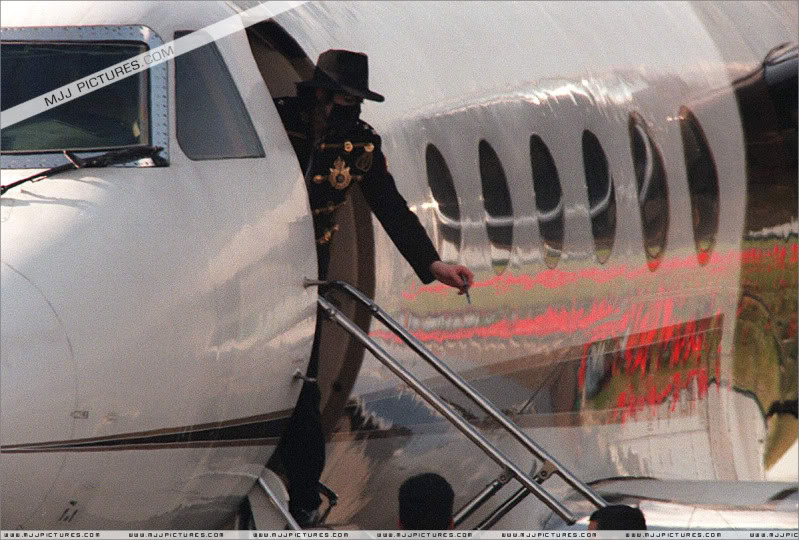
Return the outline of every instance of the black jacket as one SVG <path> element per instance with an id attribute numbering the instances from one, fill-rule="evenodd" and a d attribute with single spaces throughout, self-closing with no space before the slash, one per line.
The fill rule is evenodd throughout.
<path id="1" fill-rule="evenodd" d="M 359 120 L 353 128 L 342 133 L 330 129 L 315 144 L 312 140 L 309 117 L 297 97 L 274 100 L 304 173 L 312 211 L 318 252 L 320 279 L 326 279 L 330 243 L 338 230 L 335 218 L 337 208 L 346 203 L 348 190 L 354 183 L 359 186 L 372 211 L 402 255 L 407 260 L 423 283 L 430 283 L 435 279 L 429 269 L 431 264 L 440 258 L 417 216 L 408 209 L 407 203 L 397 189 L 394 179 L 387 169 L 379 135 L 366 123 Z"/>

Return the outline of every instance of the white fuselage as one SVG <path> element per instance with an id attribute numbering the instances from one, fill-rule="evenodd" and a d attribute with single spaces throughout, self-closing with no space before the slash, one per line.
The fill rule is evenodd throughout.
<path id="1" fill-rule="evenodd" d="M 797 480 L 795 424 L 778 456 L 767 445 L 771 432 L 758 394 L 742 390 L 736 345 L 747 207 L 747 142 L 733 87 L 735 76 L 756 72 L 772 47 L 796 39 L 796 6 L 754 3 L 721 4 L 568 2 L 518 3 L 309 3 L 274 18 L 312 59 L 329 47 L 364 51 L 370 57 L 370 86 L 386 96 L 385 104 L 366 103 L 362 117 L 381 134 L 390 172 L 446 259 L 465 264 L 476 273 L 469 306 L 454 290 L 436 283 L 424 287 L 374 220 L 374 290 L 375 300 L 586 482 L 628 476 L 719 485 L 772 482 L 776 493 Z M 272 452 L 300 388 L 292 374 L 306 365 L 314 330 L 316 292 L 301 281 L 316 274 L 313 229 L 302 174 L 245 34 L 241 31 L 216 42 L 263 146 L 265 157 L 198 161 L 187 158 L 176 137 L 174 61 L 168 63 L 166 82 L 169 166 L 78 170 L 15 188 L 2 196 L 2 528 L 215 529 L 230 520 Z M 459 506 L 502 472 L 366 354 L 349 397 L 358 410 L 334 423 L 323 480 L 341 496 L 330 522 L 366 529 L 394 528 L 397 487 L 410 474 L 433 469 L 452 481 Z M 3 3 L 3 28 L 143 25 L 167 42 L 180 30 L 196 30 L 233 13 L 224 3 Z M 712 154 L 718 180 L 718 225 L 707 261 L 698 258 L 680 120 L 682 106 L 695 114 Z M 630 115 L 642 117 L 662 158 L 668 192 L 666 245 L 656 265 L 646 255 Z M 615 190 L 615 227 L 610 255 L 597 260 L 582 141 L 586 130 L 600 140 Z M 549 267 L 538 222 L 530 137 L 538 135 L 550 152 L 562 189 L 562 250 Z M 506 178 L 513 232 L 510 246 L 499 245 L 489 232 L 479 148 L 486 143 L 494 150 Z M 441 241 L 440 215 L 428 181 L 425 150 L 432 144 L 442 154 L 452 176 L 460 212 L 458 244 Z M 433 372 L 373 324 L 372 336 L 448 399 L 474 414 L 477 410 L 442 385 Z M 500 524 L 513 529 L 545 527 L 551 512 L 529 499 Z M 489 429 L 493 441 L 528 470 L 534 463 L 506 436 Z M 643 360 L 652 348 L 683 351 L 679 362 Z M 762 503 L 725 487 L 715 497 L 742 506 Z M 36 170 L 3 169 L 3 185 Z M 370 428 L 349 420 L 371 418 Z"/>

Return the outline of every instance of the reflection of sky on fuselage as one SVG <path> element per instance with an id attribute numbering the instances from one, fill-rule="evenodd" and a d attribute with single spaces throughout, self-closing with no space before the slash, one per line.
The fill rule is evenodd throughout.
<path id="1" fill-rule="evenodd" d="M 374 413 L 379 418 L 389 422 L 389 426 L 397 424 L 407 426 L 432 423 L 443 420 L 431 409 L 414 393 L 404 391 L 388 398 L 370 401 L 368 405 L 370 413 Z"/>
<path id="2" fill-rule="evenodd" d="M 565 87 L 562 95 L 589 90 L 601 105 L 603 99 L 626 100 L 639 83 L 644 85 L 666 73 L 679 73 L 686 83 L 721 88 L 728 83 L 724 62 L 707 54 L 717 49 L 708 33 L 694 31 L 701 24 L 695 7 L 682 3 L 650 4 L 646 2 L 584 3 L 577 9 L 564 3 L 527 4 L 535 24 L 504 11 L 495 2 L 476 2 L 469 4 L 468 17 L 459 3 L 426 3 L 415 6 L 409 2 L 404 25 L 393 24 L 391 8 L 379 3 L 372 4 L 367 14 L 346 3 L 310 3 L 275 18 L 290 34 L 309 36 L 308 41 L 301 43 L 312 60 L 334 43 L 340 48 L 365 51 L 370 55 L 370 86 L 376 89 L 389 88 L 398 81 L 415 82 L 386 97 L 385 103 L 364 103 L 364 112 L 370 123 L 383 132 L 391 118 L 401 119 L 417 113 L 421 108 L 445 105 L 450 108 L 465 97 L 509 93 L 507 88 L 496 88 L 496 82 L 523 79 L 531 82 L 531 89 L 554 76 L 567 77 L 580 73 L 574 81 L 590 81 L 576 90 Z M 432 12 L 437 14 L 438 34 L 451 36 L 443 41 L 423 34 L 403 35 L 404 29 L 425 27 Z M 526 36 L 545 31 L 554 38 L 538 44 L 533 54 L 526 54 Z M 604 29 L 616 27 L 619 20 L 628 21 L 629 28 L 623 39 L 604 39 Z M 403 63 L 384 62 L 380 59 L 397 53 L 392 48 L 396 42 L 413 43 L 414 47 L 402 51 Z M 366 34 L 348 31 L 353 26 L 367 25 L 377 34 L 386 36 L 384 44 L 365 39 Z M 671 21 L 680 21 L 654 43 L 650 37 Z M 489 37 L 494 28 L 502 28 L 505 41 Z M 454 84 L 438 84 L 439 73 L 445 73 Z M 461 39 L 476 45 L 466 52 L 459 44 Z M 464 52 L 475 58 L 473 62 L 463 62 Z M 631 79 L 629 66 L 636 66 L 636 78 Z M 583 47 L 563 47 L 576 40 Z M 584 23 L 587 17 L 594 22 L 589 28 Z M 491 19 L 490 27 L 481 23 Z M 323 24 L 334 19 L 338 24 Z M 636 18 L 628 16 L 635 9 Z M 424 53 L 435 49 L 436 55 Z M 763 42 L 774 36 L 763 36 Z M 529 99 L 541 99 L 536 94 Z"/>

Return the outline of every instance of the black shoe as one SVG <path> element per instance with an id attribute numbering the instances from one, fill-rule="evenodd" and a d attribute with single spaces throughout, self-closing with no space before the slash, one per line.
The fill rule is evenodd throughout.
<path id="1" fill-rule="evenodd" d="M 321 515 L 318 508 L 310 510 L 299 508 L 291 512 L 292 516 L 300 527 L 303 529 L 315 527 L 319 522 Z"/>

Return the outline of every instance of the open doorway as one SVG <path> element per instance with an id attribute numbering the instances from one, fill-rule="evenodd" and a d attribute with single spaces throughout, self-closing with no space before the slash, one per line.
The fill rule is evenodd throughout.
<path id="1" fill-rule="evenodd" d="M 374 296 L 375 283 L 374 240 L 371 212 L 359 190 L 353 189 L 348 192 L 350 203 L 338 208 L 336 216 L 340 229 L 331 247 L 329 279 L 348 281 L 371 297 Z M 267 20 L 247 28 L 247 35 L 255 61 L 272 98 L 291 97 L 296 96 L 296 83 L 313 77 L 314 64 L 294 38 L 273 20 Z M 326 322 L 322 329 L 318 378 L 321 392 L 322 423 L 325 434 L 329 434 L 336 424 L 346 403 L 358 374 L 365 349 L 334 323 Z M 347 300 L 340 304 L 340 309 L 363 329 L 368 332 L 369 315 L 366 310 Z"/>

